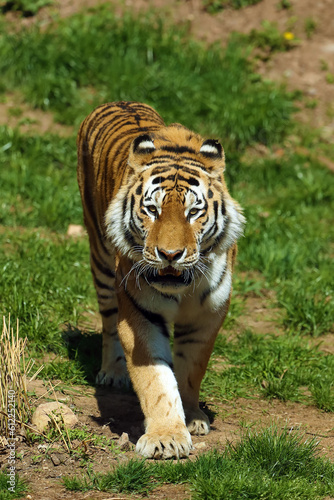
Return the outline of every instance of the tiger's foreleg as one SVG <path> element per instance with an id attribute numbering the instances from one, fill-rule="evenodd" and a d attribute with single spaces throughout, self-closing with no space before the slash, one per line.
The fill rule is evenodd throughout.
<path id="1" fill-rule="evenodd" d="M 167 326 L 162 317 L 145 309 L 132 297 L 130 293 L 123 290 L 118 293 L 119 312 L 118 317 L 118 330 L 127 360 L 127 366 L 133 386 L 138 396 L 145 418 L 145 434 L 137 441 L 136 451 L 147 458 L 178 458 L 188 456 L 192 445 L 191 438 L 186 426 L 184 413 L 181 399 L 174 374 L 172 370 L 172 358 L 169 343 Z"/>
<path id="2" fill-rule="evenodd" d="M 223 320 L 221 316 L 217 314 L 213 314 L 207 319 L 207 323 L 203 324 L 199 321 L 195 321 L 190 323 L 176 323 L 174 329 L 174 370 L 182 400 L 186 418 L 187 427 L 190 433 L 194 435 L 206 435 L 210 430 L 210 425 L 208 417 L 199 407 L 199 398 L 200 386 L 206 370 L 213 348 L 216 337 Z"/>

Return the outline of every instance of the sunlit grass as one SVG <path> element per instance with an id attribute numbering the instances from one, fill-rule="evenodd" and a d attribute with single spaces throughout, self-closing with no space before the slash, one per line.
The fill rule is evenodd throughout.
<path id="1" fill-rule="evenodd" d="M 224 51 L 219 45 L 207 47 L 188 38 L 182 29 L 167 24 L 156 14 L 147 14 L 134 18 L 126 12 L 121 18 L 114 15 L 108 5 L 88 13 L 75 15 L 46 28 L 32 27 L 14 34 L 5 33 L 0 40 L 0 50 L 2 54 L 0 69 L 5 86 L 20 88 L 25 97 L 33 106 L 54 110 L 63 123 L 78 125 L 94 106 L 103 102 L 119 100 L 131 100 L 145 102 L 154 106 L 167 122 L 176 121 L 192 128 L 221 137 L 226 148 L 242 148 L 253 142 L 273 143 L 281 140 L 287 132 L 291 124 L 289 118 L 293 108 L 292 97 L 272 84 L 263 82 L 259 75 L 255 74 L 244 50 L 236 44 L 230 44 Z"/>

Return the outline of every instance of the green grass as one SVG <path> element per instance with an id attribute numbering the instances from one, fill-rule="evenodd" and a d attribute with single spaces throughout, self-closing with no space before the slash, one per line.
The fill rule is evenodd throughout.
<path id="1" fill-rule="evenodd" d="M 235 163 L 226 173 L 233 183 L 233 193 L 245 207 L 247 222 L 245 238 L 240 239 L 238 261 L 241 269 L 246 271 L 253 270 L 259 271 L 266 279 L 269 285 L 276 290 L 278 302 L 285 309 L 284 324 L 292 333 L 300 332 L 317 336 L 332 330 L 334 322 L 333 291 L 333 282 L 331 278 L 333 270 L 331 241 L 334 237 L 334 228 L 331 221 L 334 208 L 333 190 L 334 182 L 332 173 L 315 162 L 295 154 L 291 154 L 280 160 L 261 160 L 248 164 Z"/>
<path id="2" fill-rule="evenodd" d="M 219 366 L 214 369 L 207 371 L 202 386 L 202 398 L 215 398 L 219 400 L 232 399 L 238 397 L 256 397 L 260 396 L 271 399 L 288 400 L 311 403 L 326 411 L 333 411 L 334 389 L 333 385 L 334 373 L 334 356 L 319 352 L 317 346 L 310 347 L 303 338 L 292 335 L 259 335 L 248 330 L 231 341 L 230 335 L 221 333 L 218 337 L 214 349 L 212 365 L 216 359 L 220 360 Z"/>
<path id="3" fill-rule="evenodd" d="M 96 104 L 106 101 L 123 100 L 136 100 L 146 102 L 156 107 L 167 122 L 177 120 L 185 125 L 224 138 L 225 147 L 242 148 L 254 141 L 269 143 L 281 140 L 290 124 L 289 117 L 293 109 L 292 97 L 270 83 L 264 82 L 253 72 L 244 50 L 233 44 L 229 45 L 223 53 L 219 46 L 207 47 L 190 39 L 174 26 L 168 29 L 157 15 L 133 17 L 125 13 L 121 19 L 116 17 L 107 6 L 85 15 L 80 14 L 60 21 L 46 28 L 33 27 L 16 33 L 5 32 L 0 39 L 0 70 L 7 88 L 15 87 L 21 90 L 25 97 L 33 106 L 54 110 L 58 119 L 65 123 L 77 126 Z"/>
<path id="4" fill-rule="evenodd" d="M 41 8 L 53 3 L 53 0 L 7 0 L 9 1 L 4 0 L 0 0 L 0 12 L 16 11 L 21 12 L 23 16 L 27 17 L 35 15 Z"/>
<path id="5" fill-rule="evenodd" d="M 27 490 L 27 486 L 26 481 L 21 479 L 16 473 L 15 477 L 15 481 L 14 492 L 8 490 L 9 485 L 8 480 L 7 470 L 5 470 L 0 472 L 0 500 L 10 500 L 20 498 L 26 495 Z"/>
<path id="6" fill-rule="evenodd" d="M 265 429 L 252 431 L 244 435 L 238 444 L 228 444 L 223 452 L 214 451 L 198 457 L 195 461 L 148 463 L 141 460 L 132 460 L 105 474 L 97 474 L 92 471 L 81 477 L 65 477 L 63 481 L 67 489 L 74 491 L 94 490 L 145 494 L 162 484 L 185 484 L 191 492 L 191 498 L 201 500 L 253 498 L 261 498 L 270 500 L 323 498 L 334 493 L 334 467 L 332 463 L 318 456 L 318 443 L 313 439 L 308 439 L 301 433 L 287 429 L 279 430 L 276 425 Z"/>
<path id="7" fill-rule="evenodd" d="M 229 7 L 234 9 L 238 9 L 259 3 L 262 0 L 203 0 L 204 7 L 209 13 L 214 14 L 224 9 Z"/>

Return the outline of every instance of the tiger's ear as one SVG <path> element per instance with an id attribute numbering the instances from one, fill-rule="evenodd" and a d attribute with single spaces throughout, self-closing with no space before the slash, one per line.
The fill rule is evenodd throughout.
<path id="1" fill-rule="evenodd" d="M 200 149 L 200 153 L 202 153 L 205 157 L 212 158 L 216 158 L 223 159 L 224 157 L 224 152 L 222 147 L 218 140 L 210 139 L 204 141 Z"/>
<path id="2" fill-rule="evenodd" d="M 223 167 L 223 172 L 225 169 L 225 156 L 224 151 L 219 141 L 213 139 L 209 139 L 204 141 L 200 149 L 200 153 L 206 158 L 210 160 L 213 160 L 212 169 L 213 170 L 219 169 L 220 171 Z"/>
<path id="3" fill-rule="evenodd" d="M 147 160 L 147 155 L 149 155 L 156 150 L 154 143 L 154 138 L 149 134 L 142 134 L 135 138 L 132 143 L 130 149 L 128 165 L 137 171 L 142 169 L 145 165 Z"/>
<path id="4" fill-rule="evenodd" d="M 135 154 L 148 154 L 152 152 L 156 149 L 154 145 L 154 141 L 152 137 L 148 134 L 143 134 L 134 139 L 132 143 L 132 152 Z"/>

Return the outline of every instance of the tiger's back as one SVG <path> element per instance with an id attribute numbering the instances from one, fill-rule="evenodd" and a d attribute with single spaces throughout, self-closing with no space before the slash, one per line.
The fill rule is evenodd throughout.
<path id="1" fill-rule="evenodd" d="M 199 390 L 217 333 L 226 315 L 230 301 L 233 266 L 236 253 L 236 240 L 241 234 L 244 221 L 239 205 L 229 194 L 224 179 L 225 158 L 222 148 L 216 140 L 207 140 L 178 124 L 165 126 L 160 116 L 148 105 L 137 103 L 119 102 L 101 106 L 91 113 L 82 124 L 78 137 L 78 179 L 83 205 L 85 223 L 89 234 L 91 267 L 103 324 L 103 343 L 102 366 L 97 378 L 98 383 L 120 386 L 127 383 L 129 375 L 138 396 L 145 416 L 146 432 L 137 442 L 137 451 L 147 457 L 163 458 L 187 456 L 191 447 L 190 434 L 206 434 L 210 428 L 208 418 L 198 407 Z M 169 349 L 170 324 L 174 324 L 174 358 Z"/>

